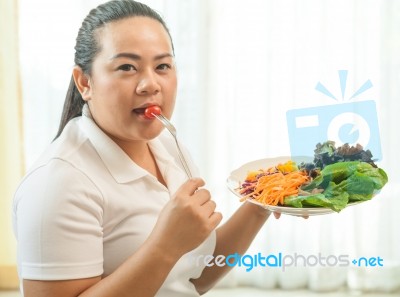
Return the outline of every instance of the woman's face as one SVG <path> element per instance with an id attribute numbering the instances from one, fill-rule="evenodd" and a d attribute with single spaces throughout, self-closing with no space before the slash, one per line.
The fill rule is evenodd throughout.
<path id="1" fill-rule="evenodd" d="M 98 41 L 100 50 L 93 62 L 92 71 L 89 80 L 89 92 L 87 97 L 90 110 L 95 121 L 103 131 L 116 141 L 139 141 L 152 139 L 162 131 L 162 125 L 156 120 L 144 117 L 144 108 L 153 105 L 159 105 L 164 116 L 171 117 L 174 108 L 177 85 L 176 70 L 170 38 L 164 27 L 156 20 L 146 17 L 132 17 L 107 24 L 97 32 Z"/>

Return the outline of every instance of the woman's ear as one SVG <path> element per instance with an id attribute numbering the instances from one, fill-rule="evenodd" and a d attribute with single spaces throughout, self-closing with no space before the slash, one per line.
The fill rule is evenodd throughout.
<path id="1" fill-rule="evenodd" d="M 75 84 L 83 99 L 83 100 L 88 101 L 91 99 L 91 91 L 90 80 L 89 78 L 78 65 L 73 68 L 73 73 L 72 73 L 74 80 Z"/>

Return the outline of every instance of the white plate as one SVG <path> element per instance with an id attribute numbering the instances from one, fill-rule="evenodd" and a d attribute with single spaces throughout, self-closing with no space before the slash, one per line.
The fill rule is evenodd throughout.
<path id="1" fill-rule="evenodd" d="M 312 158 L 308 157 L 293 157 L 283 156 L 285 157 L 280 157 L 263 159 L 250 162 L 243 165 L 237 169 L 231 172 L 230 176 L 227 179 L 227 185 L 230 191 L 240 198 L 242 195 L 236 191 L 241 185 L 245 179 L 249 171 L 254 171 L 260 169 L 266 169 L 279 164 L 287 162 L 288 160 L 292 160 L 299 164 L 303 161 L 308 162 L 312 161 Z M 329 208 L 316 207 L 314 208 L 299 208 L 280 206 L 276 206 L 266 205 L 259 202 L 253 199 L 248 198 L 247 201 L 269 210 L 272 211 L 294 216 L 308 216 L 321 215 L 325 214 L 334 213 L 334 211 Z M 348 206 L 352 206 L 361 202 L 354 202 L 347 205 Z"/>

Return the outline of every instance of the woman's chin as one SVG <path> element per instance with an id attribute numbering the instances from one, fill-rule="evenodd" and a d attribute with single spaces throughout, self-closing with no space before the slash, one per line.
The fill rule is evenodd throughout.
<path id="1" fill-rule="evenodd" d="M 163 127 L 156 127 L 154 128 L 148 129 L 141 131 L 140 132 L 140 139 L 149 141 L 159 136 L 163 130 Z"/>

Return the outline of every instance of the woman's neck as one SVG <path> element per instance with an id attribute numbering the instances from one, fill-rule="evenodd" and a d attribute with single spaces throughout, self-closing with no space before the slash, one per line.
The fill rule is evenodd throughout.
<path id="1" fill-rule="evenodd" d="M 134 162 L 139 166 L 144 169 L 157 178 L 159 182 L 166 186 L 166 183 L 159 169 L 155 158 L 148 144 L 148 141 L 142 140 L 144 141 L 121 141 L 120 139 L 116 139 L 112 138 L 117 144 L 130 158 Z"/>

